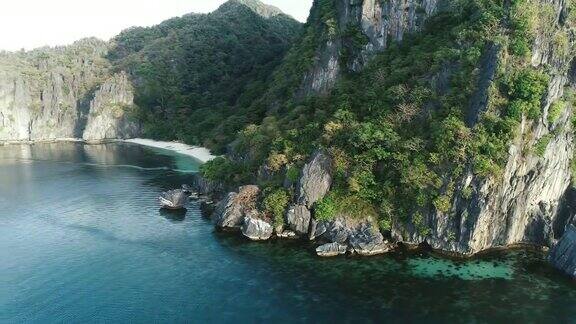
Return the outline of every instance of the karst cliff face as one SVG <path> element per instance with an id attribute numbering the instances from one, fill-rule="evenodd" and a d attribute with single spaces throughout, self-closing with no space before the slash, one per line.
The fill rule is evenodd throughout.
<path id="1" fill-rule="evenodd" d="M 376 54 L 384 51 L 392 41 L 402 41 L 405 34 L 420 30 L 426 19 L 436 12 L 438 5 L 436 0 L 391 0 L 387 1 L 373 0 L 337 0 L 335 4 L 337 13 L 335 17 L 324 22 L 330 25 L 329 29 L 336 29 L 340 32 L 328 33 L 327 40 L 319 47 L 317 57 L 313 66 L 304 76 L 301 92 L 304 95 L 324 94 L 332 89 L 343 70 L 358 71 Z M 349 35 L 351 31 L 355 33 L 361 33 L 366 39 L 365 43 L 358 48 L 352 45 Z M 345 62 L 342 56 L 342 51 L 350 51 L 349 56 Z M 318 0 L 315 7 L 319 7 Z"/>
<path id="2" fill-rule="evenodd" d="M 435 211 L 427 215 L 427 223 L 432 233 L 426 237 L 420 236 L 413 225 L 398 225 L 393 232 L 395 239 L 415 244 L 426 242 L 436 249 L 468 255 L 489 249 L 524 244 L 543 246 L 551 246 L 561 237 L 569 220 L 564 209 L 571 184 L 571 163 L 574 153 L 574 141 L 572 119 L 572 108 L 569 102 L 556 120 L 552 122 L 547 118 L 553 104 L 562 98 L 566 89 L 570 92 L 575 86 L 569 72 L 573 63 L 573 38 L 568 37 L 570 44 L 558 44 L 549 33 L 570 35 L 569 28 L 562 19 L 567 9 L 565 1 L 541 0 L 539 10 L 552 10 L 554 14 L 553 26 L 546 32 L 540 30 L 532 49 L 531 66 L 540 69 L 547 69 L 550 76 L 547 92 L 542 103 L 543 115 L 533 122 L 523 117 L 516 137 L 508 151 L 509 156 L 503 175 L 486 179 L 476 176 L 470 170 L 460 181 L 457 190 L 471 190 L 472 195 L 467 199 L 460 196 L 454 199 L 451 210 L 445 214 Z M 544 154 L 535 154 L 531 148 L 547 137 Z M 500 65 L 505 58 L 501 56 L 491 55 L 495 61 L 480 68 L 489 70 L 493 64 Z M 480 106 L 473 121 L 479 119 L 484 109 Z"/>
<path id="3" fill-rule="evenodd" d="M 572 179 L 571 165 L 574 154 L 573 110 L 571 100 L 565 100 L 566 105 L 554 120 L 548 118 L 554 104 L 565 99 L 565 94 L 574 90 L 576 86 L 574 75 L 574 23 L 567 21 L 571 7 L 568 0 L 538 0 L 530 2 L 539 19 L 546 19 L 545 23 L 535 31 L 535 37 L 530 46 L 530 56 L 524 64 L 544 73 L 550 78 L 546 92 L 541 104 L 541 115 L 535 121 L 523 116 L 509 149 L 507 162 L 502 173 L 493 177 L 478 176 L 471 165 L 466 165 L 464 175 L 455 180 L 455 192 L 470 192 L 465 196 L 457 193 L 451 200 L 451 206 L 446 213 L 434 209 L 422 211 L 425 225 L 430 231 L 422 235 L 411 221 L 393 224 L 392 235 L 395 240 L 412 244 L 427 243 L 436 249 L 463 255 L 471 255 L 488 249 L 526 244 L 550 247 L 561 237 L 574 213 L 566 208 Z M 392 42 L 400 42 L 410 33 L 417 33 L 423 26 L 427 19 L 444 10 L 450 10 L 451 1 L 420 0 L 337 0 L 335 4 L 336 17 L 321 16 L 327 31 L 318 47 L 314 62 L 304 75 L 299 96 L 328 95 L 338 80 L 344 73 L 361 71 L 376 54 L 384 52 Z M 482 118 L 488 107 L 490 89 L 496 87 L 495 74 L 506 74 L 509 54 L 497 40 L 485 49 L 477 69 L 478 83 L 467 110 L 466 123 L 472 129 Z M 362 45 L 352 44 L 350 33 L 363 39 Z M 543 144 L 543 152 L 536 154 L 533 148 Z M 314 5 L 319 8 L 322 1 L 317 0 Z M 338 32 L 329 33 L 333 25 Z M 512 37 L 504 32 L 505 37 Z"/>
<path id="4" fill-rule="evenodd" d="M 105 58 L 108 44 L 94 39 L 86 39 L 69 46 L 51 49 L 40 49 L 29 52 L 0 54 L 0 141 L 41 141 L 61 139 L 82 138 L 89 140 L 101 140 L 115 138 L 132 137 L 138 133 L 138 125 L 127 118 L 127 112 L 133 105 L 132 88 L 124 74 L 111 76 L 109 64 Z"/>

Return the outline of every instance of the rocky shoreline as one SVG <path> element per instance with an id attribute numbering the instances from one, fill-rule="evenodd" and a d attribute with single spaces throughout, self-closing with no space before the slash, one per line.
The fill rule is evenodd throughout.
<path id="1" fill-rule="evenodd" d="M 239 232 L 250 240 L 259 241 L 268 240 L 273 238 L 284 239 L 297 239 L 316 242 L 316 254 L 323 257 L 335 256 L 348 253 L 363 256 L 369 256 L 386 253 L 393 250 L 396 245 L 384 238 L 377 225 L 376 220 L 370 217 L 358 218 L 350 218 L 345 215 L 338 215 L 330 220 L 317 220 L 314 216 L 314 204 L 325 196 L 328 192 L 332 183 L 331 161 L 323 151 L 317 151 L 311 160 L 304 167 L 295 189 L 295 200 L 285 211 L 282 224 L 276 224 L 271 216 L 259 208 L 259 201 L 262 193 L 261 188 L 255 185 L 240 186 L 237 190 L 212 183 L 198 176 L 192 187 L 201 194 L 218 203 L 202 203 L 202 210 L 205 216 L 209 216 L 217 229 L 225 231 Z"/>
<path id="2" fill-rule="evenodd" d="M 302 170 L 298 181 L 295 185 L 293 201 L 285 211 L 282 226 L 275 224 L 272 216 L 261 210 L 259 203 L 262 194 L 261 188 L 255 185 L 248 185 L 237 188 L 230 188 L 205 180 L 199 174 L 191 187 L 206 198 L 202 205 L 202 213 L 211 219 L 218 230 L 241 233 L 246 238 L 255 241 L 263 241 L 273 239 L 296 239 L 311 242 L 316 246 L 315 253 L 321 257 L 333 257 L 343 255 L 373 256 L 394 251 L 403 246 L 412 249 L 420 246 L 394 239 L 390 234 L 386 237 L 381 232 L 375 220 L 369 217 L 359 218 L 352 218 L 345 215 L 337 215 L 331 220 L 316 220 L 314 208 L 315 204 L 327 194 L 332 184 L 331 162 L 326 153 L 319 149 L 312 157 Z M 576 240 L 565 237 L 553 245 L 548 256 L 549 263 L 575 278 L 576 264 Z M 436 252 L 447 257 L 468 258 L 494 250 L 505 250 L 519 248 L 529 248 L 547 252 L 549 247 L 530 243 L 522 244 L 518 243 L 483 250 L 473 254 L 461 254 L 449 251 L 430 248 Z M 574 226 L 569 224 L 572 231 L 566 230 L 566 236 L 573 236 Z"/>

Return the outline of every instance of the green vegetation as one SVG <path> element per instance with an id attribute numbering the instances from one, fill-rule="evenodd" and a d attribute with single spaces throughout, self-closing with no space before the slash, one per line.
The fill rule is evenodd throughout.
<path id="1" fill-rule="evenodd" d="M 235 163 L 227 158 L 221 157 L 217 157 L 217 158 L 200 166 L 200 172 L 204 178 L 213 181 L 228 185 L 232 185 L 240 183 L 246 183 L 251 176 L 251 174 L 247 168 L 241 164 Z"/>
<path id="2" fill-rule="evenodd" d="M 549 81 L 549 77 L 541 72 L 533 69 L 534 68 L 526 68 L 521 70 L 512 77 L 507 84 L 511 101 L 509 107 L 507 114 L 507 116 L 519 121 L 522 114 L 526 114 L 531 119 L 537 119 L 541 114 L 541 109 L 542 99 L 547 89 Z"/>
<path id="3" fill-rule="evenodd" d="M 284 214 L 288 206 L 290 200 L 290 196 L 286 190 L 282 189 L 276 189 L 268 188 L 264 193 L 264 198 L 262 204 L 263 209 L 267 212 L 270 213 L 274 220 L 274 224 L 276 227 L 284 225 Z"/>
<path id="4" fill-rule="evenodd" d="M 567 103 L 564 101 L 560 100 L 555 102 L 550 106 L 548 113 L 548 122 L 551 124 L 555 123 L 560 116 L 564 111 L 566 107 Z"/>
<path id="5" fill-rule="evenodd" d="M 332 195 L 328 195 L 316 203 L 314 207 L 314 211 L 315 211 L 314 215 L 315 219 L 322 221 L 328 221 L 333 219 L 336 214 L 336 207 L 332 197 Z"/>
<path id="6" fill-rule="evenodd" d="M 180 18 L 173 18 L 157 26 L 146 28 L 134 28 L 124 31 L 114 39 L 115 46 L 108 56 L 116 68 L 129 71 L 134 81 L 136 90 L 136 103 L 141 109 L 138 117 L 143 121 L 146 136 L 168 140 L 180 140 L 187 143 L 205 145 L 221 153 L 225 146 L 235 138 L 237 132 L 250 123 L 260 122 L 265 113 L 258 107 L 250 107 L 251 103 L 266 90 L 270 76 L 301 31 L 300 24 L 288 16 L 278 15 L 268 19 L 260 16 L 239 2 L 232 1 L 223 5 L 216 11 L 207 15 L 190 14 Z"/>
<path id="7" fill-rule="evenodd" d="M 534 150 L 535 154 L 541 157 L 544 155 L 546 149 L 553 138 L 553 134 L 546 134 L 537 141 L 534 147 Z"/>
<path id="8" fill-rule="evenodd" d="M 511 26 L 513 31 L 510 43 L 510 52 L 515 55 L 522 56 L 529 56 L 531 46 L 533 42 L 533 36 L 537 28 L 538 16 L 539 12 L 537 7 L 533 1 L 527 0 L 513 0 L 511 4 L 510 17 Z"/>
<path id="9" fill-rule="evenodd" d="M 344 70 L 367 40 L 360 29 L 354 26 L 337 26 L 334 1 L 318 0 L 300 40 L 289 52 L 270 80 L 263 94 L 250 104 L 248 110 L 261 117 L 253 119 L 241 130 L 231 148 L 235 156 L 243 157 L 227 167 L 243 169 L 246 174 L 255 174 L 263 164 L 281 180 L 287 178 L 293 183 L 297 180 L 300 168 L 314 149 L 322 147 L 330 152 L 335 170 L 332 192 L 314 205 L 315 218 L 328 221 L 337 215 L 353 217 L 375 216 L 382 230 L 389 230 L 395 222 L 411 222 L 422 236 L 430 235 L 426 217 L 432 212 L 444 213 L 449 217 L 456 194 L 467 200 L 473 196 L 473 188 L 457 193 L 455 187 L 469 169 L 480 177 L 499 177 L 507 161 L 510 144 L 518 135 L 520 122 L 524 119 L 529 123 L 542 117 L 542 102 L 550 81 L 545 69 L 531 67 L 528 61 L 536 33 L 550 33 L 548 9 L 541 18 L 533 0 L 514 0 L 510 5 L 490 0 L 463 0 L 449 10 L 440 11 L 428 20 L 421 32 L 405 36 L 403 43 L 390 43 L 386 51 L 373 58 L 360 73 L 344 73 L 331 93 L 325 96 L 303 97 L 299 89 L 304 76 L 327 41 L 339 38 L 343 42 L 340 62 Z M 498 68 L 488 92 L 488 104 L 482 111 L 472 111 L 471 102 L 481 84 L 486 81 L 479 68 L 494 47 L 500 48 L 495 57 Z M 549 134 L 535 144 L 534 152 L 541 156 L 553 137 Z M 564 109 L 558 102 L 549 109 L 548 121 L 555 121 Z M 479 115 L 478 121 L 470 121 L 469 115 Z M 215 161 L 207 165 L 223 163 Z"/>

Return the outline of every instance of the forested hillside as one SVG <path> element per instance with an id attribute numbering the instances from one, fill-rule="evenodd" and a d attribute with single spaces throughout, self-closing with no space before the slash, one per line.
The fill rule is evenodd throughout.
<path id="1" fill-rule="evenodd" d="M 236 133 L 250 123 L 260 122 L 264 111 L 252 111 L 247 108 L 266 89 L 271 74 L 301 30 L 301 24 L 275 8 L 253 0 L 231 0 L 210 14 L 192 14 L 172 19 L 150 28 L 133 28 L 123 32 L 113 40 L 113 47 L 108 56 L 117 69 L 128 71 L 132 77 L 136 92 L 135 102 L 141 108 L 139 117 L 144 121 L 144 132 L 146 136 L 169 140 L 177 139 L 193 144 L 202 144 L 218 151 L 233 139 Z"/>
<path id="2" fill-rule="evenodd" d="M 204 167 L 204 174 L 211 179 L 241 183 L 257 182 L 264 187 L 264 210 L 275 215 L 295 202 L 300 171 L 312 152 L 319 150 L 331 157 L 333 171 L 330 192 L 310 209 L 316 221 L 329 221 L 339 218 L 370 218 L 377 221 L 381 229 L 400 241 L 415 243 L 426 241 L 436 248 L 462 253 L 472 253 L 492 247 L 520 243 L 549 244 L 562 233 L 566 219 L 561 210 L 562 202 L 569 187 L 573 147 L 572 114 L 573 98 L 574 16 L 572 1 L 520 0 L 509 2 L 489 0 L 415 1 L 403 12 L 394 0 L 381 2 L 366 0 L 351 4 L 342 0 L 316 0 L 303 35 L 274 74 L 273 81 L 255 105 L 266 107 L 267 117 L 243 129 L 226 159 L 216 160 Z M 277 222 L 287 222 L 286 218 L 275 217 Z"/>

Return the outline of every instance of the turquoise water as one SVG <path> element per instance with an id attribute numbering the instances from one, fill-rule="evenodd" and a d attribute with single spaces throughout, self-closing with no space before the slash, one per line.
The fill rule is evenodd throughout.
<path id="1" fill-rule="evenodd" d="M 426 252 L 406 252 L 370 258 L 345 257 L 332 259 L 319 259 L 313 255 L 313 246 L 298 242 L 250 242 L 236 235 L 215 232 L 209 221 L 201 216 L 196 203 L 183 213 L 169 213 L 158 209 L 156 198 L 160 192 L 187 182 L 198 166 L 196 161 L 127 144 L 87 145 L 63 143 L 0 147 L 0 323 L 43 323 L 142 322 L 193 323 L 332 322 L 364 323 L 379 322 L 576 322 L 576 284 L 546 265 L 540 253 L 525 251 L 499 252 L 467 261 L 445 259 Z"/>

